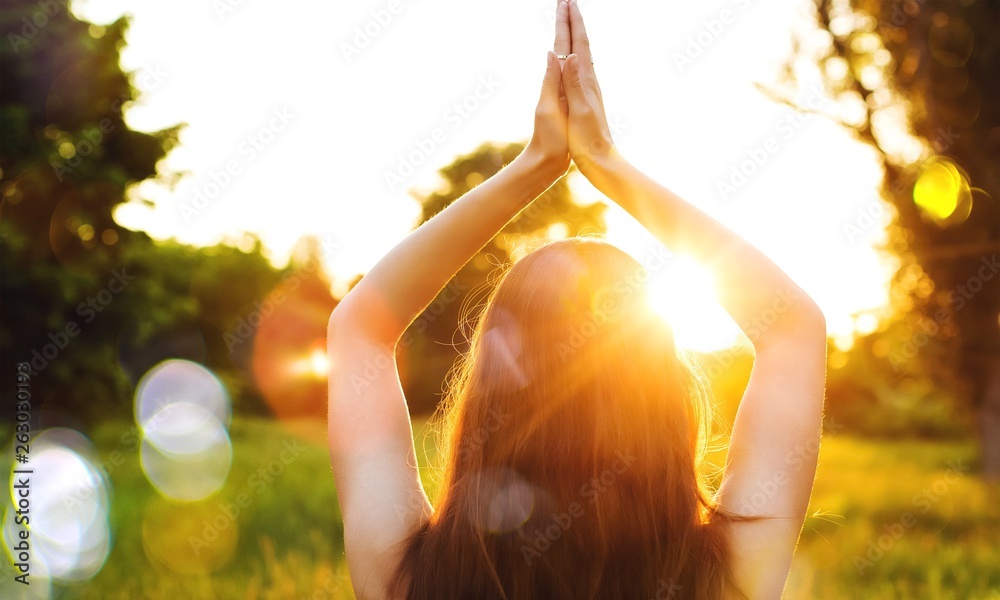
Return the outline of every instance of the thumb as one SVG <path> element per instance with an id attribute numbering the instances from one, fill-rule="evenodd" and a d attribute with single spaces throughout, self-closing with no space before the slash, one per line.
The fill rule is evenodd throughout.
<path id="1" fill-rule="evenodd" d="M 584 84 L 582 78 L 578 55 L 574 54 L 570 54 L 566 61 L 562 74 L 563 80 L 563 85 L 568 101 L 571 105 L 586 101 L 584 90 Z"/>
<path id="2" fill-rule="evenodd" d="M 561 74 L 561 70 L 558 59 L 553 51 L 549 51 L 547 55 L 547 66 L 543 82 L 542 91 L 542 98 L 558 99 L 560 92 Z"/>

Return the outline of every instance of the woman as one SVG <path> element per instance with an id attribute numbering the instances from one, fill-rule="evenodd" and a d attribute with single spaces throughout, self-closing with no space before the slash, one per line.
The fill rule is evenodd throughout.
<path id="1" fill-rule="evenodd" d="M 331 457 L 345 529 L 346 556 L 358 598 L 462 599 L 467 598 L 779 598 L 811 494 L 821 430 L 825 374 L 825 321 L 815 303 L 760 251 L 631 166 L 613 147 L 584 25 L 576 0 L 558 4 L 554 54 L 550 52 L 531 141 L 514 161 L 409 235 L 366 275 L 332 313 L 329 328 L 330 379 L 329 430 Z M 469 350 L 448 392 L 446 411 L 450 442 L 441 449 L 447 468 L 436 508 L 426 498 L 418 475 L 409 417 L 395 368 L 394 348 L 406 328 L 452 277 L 505 224 L 567 171 L 571 159 L 595 186 L 630 213 L 672 251 L 693 257 L 713 273 L 723 307 L 750 337 L 756 351 L 753 372 L 736 417 L 722 483 L 714 495 L 705 487 L 699 467 L 706 430 L 706 409 L 698 380 L 675 350 L 670 329 L 646 309 L 646 271 L 634 259 L 602 241 L 573 239 L 552 243 L 533 251 L 506 271 L 482 313 Z"/>

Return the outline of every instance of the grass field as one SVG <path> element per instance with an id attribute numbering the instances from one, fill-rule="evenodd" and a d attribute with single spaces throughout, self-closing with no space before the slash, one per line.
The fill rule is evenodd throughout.
<path id="1" fill-rule="evenodd" d="M 64 590 L 53 597 L 97 599 L 176 598 L 292 599 L 329 600 L 353 598 L 343 559 L 342 534 L 326 449 L 321 445 L 302 444 L 287 464 L 279 460 L 291 435 L 273 422 L 243 420 L 233 425 L 234 463 L 223 491 L 197 505 L 170 505 L 161 499 L 145 477 L 134 452 L 109 473 L 114 487 L 111 518 L 115 544 L 105 565 L 96 578 Z M 1000 600 L 1000 490 L 983 485 L 975 475 L 975 447 L 962 442 L 872 441 L 837 435 L 825 438 L 811 510 L 792 569 L 785 599 L 923 599 Z M 123 425 L 106 424 L 91 435 L 103 457 L 119 448 Z M 206 542 L 194 557 L 192 538 Z M 220 526 L 216 535 L 204 528 L 213 521 Z M 235 504 L 242 493 L 245 506 Z"/>

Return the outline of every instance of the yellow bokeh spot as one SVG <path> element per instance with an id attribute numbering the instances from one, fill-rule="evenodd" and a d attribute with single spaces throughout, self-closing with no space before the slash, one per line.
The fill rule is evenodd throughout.
<path id="1" fill-rule="evenodd" d="M 467 175 L 465 179 L 465 183 L 469 189 L 473 189 L 484 181 L 483 175 L 477 172 L 472 172 Z"/>
<path id="2" fill-rule="evenodd" d="M 79 236 L 83 241 L 87 241 L 91 240 L 94 236 L 95 232 L 93 226 L 88 224 L 84 224 L 79 226 L 77 232 Z"/>
<path id="3" fill-rule="evenodd" d="M 147 507 L 142 524 L 143 547 L 150 562 L 160 568 L 182 575 L 192 575 L 209 574 L 225 566 L 233 557 L 238 539 L 239 517 L 225 511 L 221 502 L 179 505 L 155 498 Z"/>
<path id="4" fill-rule="evenodd" d="M 73 158 L 76 154 L 76 150 L 74 146 L 70 141 L 64 141 L 58 145 L 58 152 L 62 158 L 67 159 Z"/>
<path id="5" fill-rule="evenodd" d="M 936 158 L 928 162 L 918 178 L 913 191 L 914 202 L 927 216 L 941 224 L 951 224 L 956 220 L 961 221 L 966 218 L 971 207 L 971 193 L 968 183 L 963 175 L 951 161 L 941 158 Z"/>

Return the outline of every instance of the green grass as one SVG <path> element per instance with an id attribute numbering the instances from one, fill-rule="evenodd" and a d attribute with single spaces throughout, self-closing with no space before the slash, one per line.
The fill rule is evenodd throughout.
<path id="1" fill-rule="evenodd" d="M 109 470 L 114 489 L 112 508 L 113 549 L 100 573 L 88 582 L 68 588 L 64 597 L 93 599 L 178 598 L 335 600 L 353 598 L 343 557 L 342 532 L 326 448 L 322 443 L 302 444 L 304 450 L 265 486 L 251 484 L 253 474 L 279 458 L 285 442 L 296 438 L 273 422 L 242 420 L 233 425 L 234 463 L 223 491 L 197 505 L 171 505 L 162 500 L 143 474 L 136 451 L 127 452 L 125 462 Z M 965 442 L 876 441 L 834 435 L 824 441 L 811 510 L 792 568 L 785 599 L 862 598 L 876 600 L 923 598 L 1000 600 L 1000 489 L 984 485 L 966 466 L 974 466 L 975 446 Z M 234 502 L 242 492 L 250 499 L 230 527 L 194 561 L 185 523 L 191 521 L 199 532 L 204 520 L 223 514 L 220 505 Z M 122 424 L 106 424 L 90 435 L 103 457 L 122 449 Z M 149 555 L 155 552 L 192 570 L 207 569 L 212 557 L 225 564 L 211 572 L 178 575 Z M 899 539 L 884 537 L 882 555 L 859 571 L 856 563 L 893 523 Z M 418 423 L 418 452 L 426 465 L 425 448 L 432 453 Z M 174 546 L 153 541 L 157 533 Z M 143 524 L 150 534 L 144 543 Z"/>

